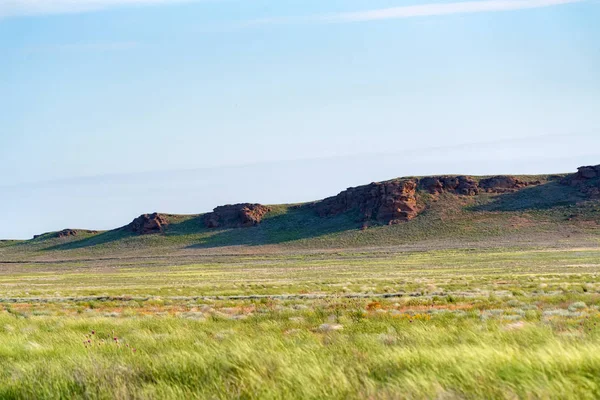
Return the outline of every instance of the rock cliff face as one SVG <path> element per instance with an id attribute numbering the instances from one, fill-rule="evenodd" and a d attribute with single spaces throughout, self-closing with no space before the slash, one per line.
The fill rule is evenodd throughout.
<path id="1" fill-rule="evenodd" d="M 210 213 L 204 214 L 204 223 L 207 228 L 220 228 L 250 227 L 260 224 L 264 216 L 270 211 L 271 211 L 269 207 L 259 204 L 241 203 L 243 204 L 226 205 L 217 207 Z"/>
<path id="2" fill-rule="evenodd" d="M 467 176 L 435 176 L 422 178 L 400 179 L 350 188 L 333 197 L 328 198 L 313 204 L 317 212 L 321 217 L 333 216 L 348 212 L 357 212 L 359 221 L 366 227 L 370 221 L 386 224 L 396 224 L 408 221 L 418 216 L 423 207 L 418 204 L 418 192 L 420 191 L 435 195 L 446 193 L 464 196 L 474 196 L 484 192 L 489 193 L 502 193 L 518 190 L 526 186 L 539 184 L 540 182 L 525 182 L 510 176 L 497 176 L 483 179 L 478 182 Z"/>
<path id="3" fill-rule="evenodd" d="M 412 179 L 396 180 L 380 183 L 372 183 L 368 185 L 348 189 L 333 197 L 328 198 L 315 204 L 316 211 L 321 216 L 333 216 L 351 211 L 357 211 L 361 222 L 365 223 L 372 220 L 387 224 L 395 224 L 413 219 L 417 216 L 419 211 L 415 195 L 417 187 L 417 181 Z"/>
<path id="4" fill-rule="evenodd" d="M 140 235 L 153 234 L 160 233 L 164 232 L 165 227 L 168 225 L 168 221 L 165 215 L 160 214 L 156 213 L 150 214 L 144 214 L 138 217 L 132 221 L 129 225 L 125 226 L 125 229 Z"/>
<path id="5" fill-rule="evenodd" d="M 451 192 L 457 194 L 471 196 L 475 195 L 479 193 L 478 183 L 471 178 L 466 176 L 440 176 L 438 177 L 426 177 L 419 180 L 419 189 L 424 190 L 432 194 L 439 194 L 443 192 Z"/>
<path id="6" fill-rule="evenodd" d="M 65 229 L 56 233 L 55 236 L 59 238 L 67 237 L 71 236 L 75 236 L 79 233 L 75 230 L 71 229 Z"/>
<path id="7" fill-rule="evenodd" d="M 496 176 L 480 180 L 479 184 L 479 188 L 487 192 L 496 193 L 501 193 L 513 191 L 529 186 L 538 185 L 542 182 L 539 181 L 527 182 L 518 179 L 512 176 L 500 175 L 502 176 Z"/>
<path id="8" fill-rule="evenodd" d="M 592 198 L 600 198 L 600 164 L 595 166 L 584 166 L 579 168 L 577 173 L 569 175 L 562 180 L 561 183 L 567 185 L 577 188 L 582 193 Z"/>
<path id="9" fill-rule="evenodd" d="M 76 236 L 82 233 L 91 234 L 95 234 L 99 232 L 92 230 L 79 230 L 69 229 L 65 229 L 56 233 L 55 236 L 59 238 L 74 236 Z"/>
<path id="10" fill-rule="evenodd" d="M 478 182 L 467 176 L 450 176 L 428 177 L 420 179 L 419 184 L 419 189 L 426 191 L 432 194 L 439 194 L 443 192 L 448 192 L 461 195 L 473 196 L 483 192 L 492 193 L 501 193 L 514 191 L 528 186 L 540 184 L 540 181 L 528 182 L 522 181 L 512 176 L 501 175 L 482 179 Z"/>

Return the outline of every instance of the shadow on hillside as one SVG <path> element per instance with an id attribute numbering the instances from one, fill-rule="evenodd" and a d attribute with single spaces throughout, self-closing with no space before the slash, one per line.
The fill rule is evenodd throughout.
<path id="1" fill-rule="evenodd" d="M 101 245 L 119 241 L 130 238 L 149 237 L 158 235 L 140 235 L 122 228 L 112 230 L 104 232 L 88 237 L 54 245 L 43 249 L 44 251 L 65 250 L 70 250 L 79 249 Z M 169 225 L 166 231 L 162 236 L 179 236 L 196 233 L 202 230 L 203 225 L 199 217 L 194 217 L 178 223 L 173 223 Z"/>
<path id="2" fill-rule="evenodd" d="M 202 233 L 208 231 L 204 224 L 202 214 L 185 220 L 181 222 L 173 223 L 175 222 L 170 222 L 164 234 L 166 236 L 183 236 L 193 234 Z"/>
<path id="3" fill-rule="evenodd" d="M 207 230 L 208 235 L 200 239 L 200 242 L 189 246 L 186 248 L 210 248 L 237 245 L 255 246 L 273 244 L 279 244 L 296 240 L 307 239 L 359 228 L 354 215 L 348 214 L 327 218 L 319 217 L 309 206 L 290 209 L 285 213 L 265 218 L 261 224 L 256 227 Z"/>
<path id="4" fill-rule="evenodd" d="M 171 223 L 162 235 L 167 242 L 169 238 L 181 237 L 186 248 L 211 248 L 237 245 L 254 246 L 284 243 L 299 240 L 316 238 L 345 231 L 356 230 L 360 225 L 357 221 L 358 214 L 348 213 L 333 217 L 323 218 L 318 216 L 310 206 L 290 207 L 282 212 L 267 216 L 260 225 L 251 228 L 209 229 L 204 226 L 201 216 L 195 216 L 176 223 Z M 547 210 L 557 207 L 572 206 L 586 199 L 576 189 L 552 181 L 541 185 L 524 188 L 519 191 L 481 198 L 485 203 L 467 207 L 466 211 L 497 212 L 507 212 L 537 210 Z M 78 249 L 101 245 L 128 239 L 141 238 L 156 238 L 155 242 L 145 242 L 145 245 L 159 244 L 161 238 L 156 235 L 141 236 L 123 229 L 116 229 L 81 239 L 53 245 L 44 249 L 49 251 Z"/>
<path id="5" fill-rule="evenodd" d="M 549 182 L 541 185 L 524 188 L 518 191 L 499 195 L 493 198 L 491 202 L 475 206 L 468 208 L 472 211 L 516 211 L 539 210 L 546 210 L 557 207 L 568 206 L 574 205 L 586 198 L 575 189 L 569 186 L 563 185 L 557 182 Z"/>
<path id="6" fill-rule="evenodd" d="M 121 228 L 104 232 L 82 239 L 72 241 L 51 246 L 44 249 L 45 251 L 62 250 L 69 250 L 78 249 L 115 242 L 126 238 L 136 236 L 136 235 Z"/>
<path id="7" fill-rule="evenodd" d="M 190 218 L 180 222 L 170 223 L 165 232 L 159 236 L 165 239 L 189 236 L 189 242 L 197 242 L 185 248 L 211 248 L 238 245 L 256 246 L 268 244 L 277 244 L 297 240 L 317 237 L 329 234 L 358 228 L 354 215 L 348 214 L 330 218 L 321 218 L 309 207 L 288 208 L 284 213 L 269 216 L 258 226 L 246 228 L 210 229 L 205 227 L 201 216 Z M 158 235 L 139 235 L 121 228 L 105 232 L 89 237 L 53 245 L 43 249 L 45 251 L 73 250 L 102 245 L 127 239 L 143 238 L 160 240 Z"/>
<path id="8" fill-rule="evenodd" d="M 60 250 L 72 250 L 107 244 L 130 238 L 140 237 L 141 235 L 131 232 L 122 228 L 119 228 L 114 230 L 108 231 L 89 237 L 58 244 L 43 249 L 49 251 Z M 170 224 L 163 236 L 180 236 L 199 232 L 202 228 L 199 218 L 192 218 L 182 222 Z"/>

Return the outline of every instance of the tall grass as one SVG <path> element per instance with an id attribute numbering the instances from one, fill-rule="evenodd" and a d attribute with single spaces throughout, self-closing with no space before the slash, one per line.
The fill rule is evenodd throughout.
<path id="1" fill-rule="evenodd" d="M 95 398 L 100 399 L 158 398 L 163 399 L 198 398 L 296 399 L 431 398 L 598 398 L 600 391 L 600 331 L 589 321 L 584 328 L 574 323 L 568 327 L 539 320 L 527 322 L 515 330 L 504 320 L 481 320 L 476 313 L 409 319 L 374 313 L 355 320 L 349 311 L 328 315 L 310 308 L 300 312 L 300 318 L 290 319 L 287 312 L 257 314 L 243 320 L 212 318 L 200 321 L 171 317 L 102 318 L 38 316 L 21 317 L 0 313 L 0 399 Z M 334 319 L 342 326 L 342 330 L 331 331 L 319 329 L 321 322 Z"/>
<path id="2" fill-rule="evenodd" d="M 451 250 L 424 252 L 365 252 L 305 253 L 205 258 L 204 263 L 164 267 L 138 260 L 131 266 L 118 259 L 98 266 L 95 261 L 0 266 L 0 399 L 260 399 L 427 399 L 600 398 L 600 267 L 597 248 L 556 249 Z M 203 298 L 207 295 L 234 295 L 265 293 L 275 297 L 258 299 Z M 324 298 L 276 297 L 284 293 L 328 295 Z M 340 298 L 347 293 L 361 294 L 367 298 Z M 390 293 L 401 297 L 388 298 L 373 295 Z"/>

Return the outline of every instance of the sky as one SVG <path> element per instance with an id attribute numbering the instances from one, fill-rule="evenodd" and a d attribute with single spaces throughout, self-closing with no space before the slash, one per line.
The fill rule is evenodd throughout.
<path id="1" fill-rule="evenodd" d="M 400 176 L 452 173 L 477 174 L 569 172 L 584 164 L 600 164 L 600 0 L 475 0 L 469 1 L 341 0 L 0 0 L 0 238 L 29 238 L 34 234 L 66 228 L 108 229 L 123 225 L 143 212 L 202 213 L 224 203 L 245 202 L 279 203 L 309 201 L 336 194 L 347 187 Z"/>

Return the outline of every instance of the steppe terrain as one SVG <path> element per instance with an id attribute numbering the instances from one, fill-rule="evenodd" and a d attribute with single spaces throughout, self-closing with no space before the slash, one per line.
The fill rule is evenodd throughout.
<path id="1" fill-rule="evenodd" d="M 28 241 L 0 241 L 0 399 L 90 399 L 271 398 L 275 399 L 520 398 L 600 398 L 600 167 L 583 167 L 575 174 L 509 177 L 449 177 L 403 178 L 351 189 L 323 201 L 296 205 L 243 204 L 218 207 L 211 213 L 192 215 L 146 214 L 116 230 L 99 232 L 76 228 L 42 234 Z"/>

